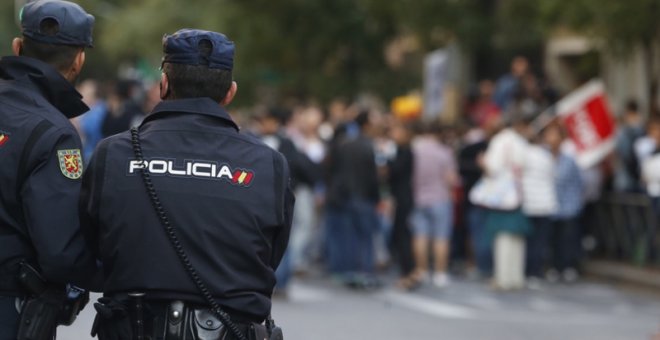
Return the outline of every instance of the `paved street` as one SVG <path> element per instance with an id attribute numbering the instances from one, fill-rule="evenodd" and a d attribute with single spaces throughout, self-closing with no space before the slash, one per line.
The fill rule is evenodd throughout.
<path id="1" fill-rule="evenodd" d="M 581 283 L 573 286 L 559 285 L 546 285 L 540 290 L 511 293 L 493 293 L 481 283 L 456 281 L 445 291 L 426 286 L 414 293 L 404 293 L 391 288 L 370 292 L 360 292 L 347 289 L 328 280 L 311 279 L 294 283 L 287 300 L 276 300 L 273 316 L 284 329 L 287 340 L 373 339 L 384 340 L 417 339 L 504 339 L 508 340 L 547 339 L 590 339 L 609 340 L 650 339 L 660 324 L 660 298 L 656 295 L 620 290 L 608 285 L 597 283 Z M 88 308 L 73 328 L 61 329 L 58 339 L 88 339 L 92 308 Z"/>

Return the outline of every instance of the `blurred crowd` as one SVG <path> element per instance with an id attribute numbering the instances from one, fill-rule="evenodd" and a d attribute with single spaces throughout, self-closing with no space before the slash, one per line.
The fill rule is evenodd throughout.
<path id="1" fill-rule="evenodd" d="M 539 114 L 558 100 L 558 95 L 541 77 L 533 72 L 524 56 L 512 60 L 510 72 L 497 79 L 480 80 L 468 94 L 460 119 L 450 124 L 398 117 L 375 98 L 366 96 L 351 101 L 339 98 L 324 106 L 317 103 L 292 100 L 278 107 L 256 107 L 231 111 L 244 133 L 252 134 L 288 158 L 297 199 L 289 248 L 277 273 L 279 293 L 285 293 L 290 278 L 322 270 L 346 285 L 357 288 L 380 287 L 384 276 L 397 271 L 399 289 L 411 290 L 423 285 L 448 286 L 453 275 L 463 275 L 489 283 L 494 289 L 509 290 L 538 286 L 542 282 L 573 282 L 579 279 L 581 260 L 596 223 L 594 207 L 605 191 L 649 194 L 656 209 L 660 209 L 660 155 L 656 151 L 660 145 L 660 119 L 645 117 L 632 99 L 620 117 L 615 153 L 596 165 L 585 169 L 577 166 L 574 148 L 560 123 L 553 120 L 540 121 Z M 89 159 L 98 140 L 135 126 L 160 101 L 158 85 L 132 80 L 123 80 L 110 84 L 87 80 L 78 86 L 91 110 L 74 122 L 83 138 L 85 160 Z M 511 184 L 505 189 L 518 196 L 520 201 L 515 209 L 493 209 L 474 202 L 470 193 L 486 179 Z"/>

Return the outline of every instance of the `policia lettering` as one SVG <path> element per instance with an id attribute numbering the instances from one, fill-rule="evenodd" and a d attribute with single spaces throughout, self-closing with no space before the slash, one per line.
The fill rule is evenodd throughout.
<path id="1" fill-rule="evenodd" d="M 164 175 L 176 177 L 199 178 L 224 179 L 235 185 L 249 186 L 252 182 L 254 178 L 254 172 L 246 170 L 238 169 L 232 170 L 227 164 L 219 165 L 215 162 L 209 161 L 186 161 L 181 164 L 175 160 L 169 159 L 151 159 L 149 160 L 130 160 L 128 164 L 128 175 L 135 175 L 141 169 L 146 169 L 150 174 L 157 175 Z"/>

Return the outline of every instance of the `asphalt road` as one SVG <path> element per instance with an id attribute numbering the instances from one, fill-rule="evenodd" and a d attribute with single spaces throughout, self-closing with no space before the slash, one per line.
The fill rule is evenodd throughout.
<path id="1" fill-rule="evenodd" d="M 433 287 L 424 287 L 413 293 L 402 292 L 390 287 L 368 292 L 351 290 L 329 280 L 316 278 L 296 281 L 291 288 L 287 299 L 275 300 L 273 314 L 276 320 L 283 328 L 286 340 L 350 340 L 467 339 L 471 340 L 486 339 L 520 340 L 537 339 L 588 339 L 613 340 L 650 339 L 660 328 L 660 299 L 658 295 L 619 289 L 606 284 L 587 282 L 571 285 L 543 285 L 541 289 L 507 293 L 492 292 L 482 283 L 456 280 L 447 288 L 441 290 Z M 88 339 L 92 320 L 92 308 L 87 308 L 73 327 L 59 329 L 58 339 L 71 340 Z"/>

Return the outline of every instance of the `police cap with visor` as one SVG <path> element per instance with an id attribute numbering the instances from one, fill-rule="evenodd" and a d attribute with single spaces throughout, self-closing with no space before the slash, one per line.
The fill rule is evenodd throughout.
<path id="1" fill-rule="evenodd" d="M 193 29 L 181 29 L 173 34 L 163 36 L 163 49 L 164 55 L 162 63 L 168 63 L 190 65 L 204 65 L 211 69 L 219 69 L 229 71 L 233 69 L 235 47 L 233 42 L 229 40 L 226 36 L 220 33 L 209 31 Z M 200 43 L 205 40 L 213 46 L 210 55 L 205 55 L 200 52 Z"/>
<path id="2" fill-rule="evenodd" d="M 57 0 L 41 0 L 27 3 L 22 9 L 20 15 L 21 26 L 23 35 L 35 41 L 48 44 L 78 46 L 93 47 L 92 32 L 95 18 L 78 5 L 72 2 Z M 44 21 L 49 19 L 57 22 L 59 29 L 55 34 L 47 34 L 41 31 L 41 26 Z"/>

